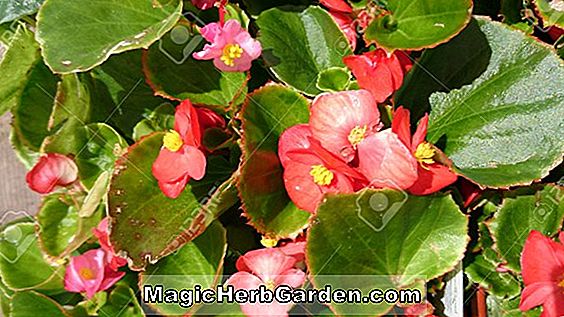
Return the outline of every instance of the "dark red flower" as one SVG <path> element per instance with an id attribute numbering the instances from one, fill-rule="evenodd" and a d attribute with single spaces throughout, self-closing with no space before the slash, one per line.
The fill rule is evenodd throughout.
<path id="1" fill-rule="evenodd" d="M 344 57 L 343 61 L 352 72 L 356 78 L 360 87 L 369 91 L 378 103 L 382 103 L 396 91 L 402 84 L 405 73 L 411 68 L 412 64 L 406 53 L 401 51 L 397 51 L 392 54 L 388 54 L 384 49 L 378 49 L 377 50 L 365 53 L 362 55 L 353 55 Z"/>

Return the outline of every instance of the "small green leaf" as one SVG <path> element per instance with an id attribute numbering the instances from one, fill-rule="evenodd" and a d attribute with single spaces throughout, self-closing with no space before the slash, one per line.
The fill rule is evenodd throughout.
<path id="1" fill-rule="evenodd" d="M 334 67 L 344 67 L 342 57 L 352 54 L 348 40 L 328 13 L 321 8 L 312 6 L 301 12 L 292 11 L 289 9 L 275 8 L 262 12 L 256 21 L 260 29 L 259 37 L 263 50 L 263 56 L 267 63 L 278 78 L 297 89 L 309 95 L 316 95 L 321 92 L 316 86 L 318 76 L 322 71 Z"/>
<path id="2" fill-rule="evenodd" d="M 34 35 L 25 25 L 20 24 L 12 35 L 10 42 L 6 43 L 8 48 L 0 62 L 0 73 L 4 75 L 0 77 L 0 115 L 11 109 L 16 105 L 22 91 L 25 86 L 33 66 L 40 61 L 40 53 L 38 44 L 35 42 Z M 2 31 L 3 36 L 12 30 Z M 6 2 L 0 2 L 0 12 L 2 4 Z"/>
<path id="3" fill-rule="evenodd" d="M 98 312 L 98 316 L 107 317 L 140 317 L 144 316 L 142 307 L 138 302 L 135 291 L 124 283 L 118 283 L 110 293 L 105 304 Z"/>
<path id="4" fill-rule="evenodd" d="M 116 251 L 124 251 L 132 261 L 131 268 L 135 270 L 142 270 L 149 262 L 153 263 L 174 251 L 197 236 L 220 214 L 234 203 L 236 196 L 233 184 L 234 180 L 229 178 L 234 171 L 224 158 L 217 156 L 208 157 L 206 176 L 200 181 L 191 180 L 182 194 L 176 199 L 167 198 L 161 191 L 152 173 L 152 165 L 157 157 L 162 145 L 163 133 L 156 133 L 144 138 L 129 148 L 126 154 L 119 158 L 111 182 L 108 199 L 109 211 L 112 221 L 110 239 Z"/>
<path id="5" fill-rule="evenodd" d="M 556 26 L 564 29 L 564 6 L 561 0 L 532 0 L 541 16 L 543 20 L 543 26 L 545 27 Z"/>
<path id="6" fill-rule="evenodd" d="M 108 190 L 109 184 L 110 173 L 107 171 L 103 171 L 98 177 L 88 192 L 78 212 L 78 216 L 82 218 L 86 218 L 91 217 L 96 210 L 100 203 L 104 201 Z"/>
<path id="7" fill-rule="evenodd" d="M 37 220 L 39 225 L 38 236 L 40 246 L 45 254 L 50 257 L 51 262 L 54 262 L 69 255 L 75 250 L 79 248 L 82 244 L 92 236 L 91 230 L 97 226 L 101 219 L 104 212 L 103 207 L 96 210 L 97 212 L 87 218 L 79 217 L 77 208 L 74 204 L 71 197 L 64 195 L 55 194 L 44 197 L 42 205 L 37 215 Z"/>
<path id="8" fill-rule="evenodd" d="M 246 74 L 241 72 L 222 72 L 215 67 L 212 61 L 202 61 L 192 58 L 192 53 L 200 50 L 206 42 L 202 36 L 193 32 L 192 27 L 188 22 L 183 20 L 175 26 L 173 30 L 156 43 L 145 53 L 144 66 L 145 74 L 157 94 L 170 98 L 185 99 L 190 99 L 193 103 L 207 105 L 221 112 L 225 112 L 227 107 L 233 102 L 240 103 L 246 92 Z"/>
<path id="9" fill-rule="evenodd" d="M 218 283 L 222 273 L 223 263 L 227 247 L 226 232 L 222 225 L 218 221 L 214 221 L 200 236 L 183 246 L 176 252 L 163 259 L 156 264 L 147 268 L 147 271 L 140 274 L 139 279 L 140 288 L 143 289 L 143 285 L 164 285 L 164 289 L 193 289 L 196 285 L 200 285 L 203 289 L 208 288 L 212 288 Z M 162 315 L 185 315 L 192 311 L 197 307 L 183 308 L 175 303 L 173 304 L 148 304 Z"/>
<path id="10" fill-rule="evenodd" d="M 310 214 L 297 208 L 290 200 L 286 192 L 282 176 L 283 171 L 277 155 L 278 140 L 283 131 L 292 126 L 302 123 L 307 123 L 309 119 L 309 101 L 299 94 L 281 85 L 268 85 L 252 93 L 242 111 L 242 120 L 244 136 L 244 141 L 242 146 L 243 154 L 243 160 L 241 168 L 241 178 L 238 184 L 245 214 L 255 228 L 261 233 L 275 237 L 289 237 L 296 234 L 306 226 Z"/>
<path id="11" fill-rule="evenodd" d="M 558 232 L 562 225 L 564 217 L 564 189 L 557 187 L 548 185 L 539 191 L 525 194 L 515 191 L 507 194 L 500 209 L 493 220 L 490 227 L 498 249 L 503 257 L 507 262 L 507 266 L 517 272 L 520 272 L 520 258 L 523 246 L 531 230 L 537 230 L 546 235 L 552 235 Z"/>
<path id="12" fill-rule="evenodd" d="M 0 2 L 0 24 L 11 21 L 16 20 L 24 16 L 32 14 L 36 12 L 45 0 L 4 0 Z"/>
<path id="13" fill-rule="evenodd" d="M 55 73 L 66 73 L 86 71 L 102 63 L 111 55 L 139 48 L 147 48 L 173 27 L 181 15 L 182 7 L 182 1 L 174 0 L 128 0 L 116 2 L 109 2 L 102 0 L 77 0 L 70 3 L 64 0 L 47 0 L 40 9 L 37 16 L 37 33 L 36 37 L 42 48 L 42 52 L 46 62 Z"/>
<path id="14" fill-rule="evenodd" d="M 487 296 L 487 316 L 492 317 L 539 317 L 541 314 L 541 308 L 539 307 L 523 312 L 519 308 L 521 298 L 519 297 L 511 299 L 505 299 L 499 298 L 495 296 Z"/>
<path id="15" fill-rule="evenodd" d="M 166 103 L 159 106 L 144 119 L 137 123 L 133 130 L 133 136 L 134 140 L 139 141 L 142 137 L 150 134 L 154 132 L 166 131 L 174 128 L 174 122 L 175 108 L 171 103 Z"/>
<path id="16" fill-rule="evenodd" d="M 562 161 L 564 150 L 564 140 L 561 136 L 564 123 L 564 91 L 560 85 L 564 80 L 564 66 L 558 56 L 551 50 L 534 39 L 499 23 L 479 18 L 478 24 L 488 43 L 488 49 L 480 53 L 487 56 L 488 66 L 472 84 L 447 93 L 436 93 L 431 96 L 430 101 L 432 108 L 427 136 L 428 140 L 441 146 L 462 175 L 483 186 L 494 187 L 505 187 L 522 184 L 528 184 L 545 176 Z"/>
<path id="17" fill-rule="evenodd" d="M 322 71 L 318 76 L 316 85 L 319 90 L 332 92 L 345 90 L 348 86 L 350 82 L 350 73 L 344 68 L 334 67 Z"/>
<path id="18" fill-rule="evenodd" d="M 328 195 L 317 211 L 317 217 L 313 222 L 307 238 L 307 258 L 314 285 L 323 285 L 324 276 L 367 275 L 367 281 L 374 281 L 374 286 L 368 282 L 362 286 L 368 289 L 385 286 L 401 288 L 409 287 L 421 279 L 430 280 L 451 270 L 463 257 L 467 241 L 467 219 L 460 211 L 450 196 L 410 196 L 400 191 L 367 189 L 355 194 Z M 372 304 L 365 306 L 352 305 L 333 306 L 333 310 L 339 315 L 363 312 L 370 315 L 385 314 L 391 307 L 384 304 L 380 305 Z M 340 287 L 345 288 L 355 286 L 342 279 L 339 286 L 333 283 L 333 288 Z M 380 280 L 372 279 L 368 275 L 373 277 L 380 276 Z M 363 251 L 359 253 L 359 246 Z M 382 276 L 389 276 L 385 280 Z"/>
<path id="19" fill-rule="evenodd" d="M 25 292 L 16 292 L 12 298 L 11 305 L 12 312 L 11 317 L 23 317 L 38 316 L 39 313 L 41 316 L 58 317 L 70 317 L 71 315 L 59 304 L 52 299 L 40 293 L 33 291 L 27 291 Z"/>
<path id="20" fill-rule="evenodd" d="M 521 292 L 521 285 L 518 279 L 510 273 L 506 272 L 504 273 L 496 271 L 496 266 L 484 258 L 484 255 L 478 255 L 466 266 L 464 271 L 470 280 L 474 283 L 476 283 L 487 289 L 490 294 L 500 297 L 512 298 L 519 295 Z"/>
<path id="21" fill-rule="evenodd" d="M 387 8 L 390 13 L 376 17 L 366 30 L 365 37 L 367 41 L 374 41 L 381 47 L 391 50 L 399 49 L 404 50 L 411 50 L 434 47 L 449 40 L 463 29 L 470 20 L 473 5 L 471 0 L 396 0 L 388 2 Z"/>
<path id="22" fill-rule="evenodd" d="M 12 290 L 26 290 L 31 289 L 40 290 L 47 293 L 56 293 L 63 290 L 64 266 L 52 265 L 45 260 L 39 246 L 35 231 L 35 227 L 34 223 L 25 222 L 6 226 L 0 235 L 0 274 L 3 282 Z"/>

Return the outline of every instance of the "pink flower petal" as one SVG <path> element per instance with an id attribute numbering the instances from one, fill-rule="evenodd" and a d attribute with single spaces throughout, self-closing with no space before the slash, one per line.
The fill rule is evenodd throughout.
<path id="1" fill-rule="evenodd" d="M 418 177 L 416 181 L 408 190 L 412 195 L 428 195 L 436 192 L 452 184 L 457 180 L 458 176 L 451 171 L 449 167 L 436 163 L 435 164 L 427 165 L 423 168 L 420 163 L 418 166 Z"/>
<path id="2" fill-rule="evenodd" d="M 352 12 L 352 8 L 351 7 L 346 1 L 342 0 L 320 0 L 320 3 L 328 8 L 333 11 L 337 11 L 346 13 L 350 13 Z"/>
<path id="3" fill-rule="evenodd" d="M 221 35 L 222 29 L 221 25 L 218 23 L 210 23 L 201 28 L 200 31 L 201 34 L 204 39 L 209 42 L 214 42 L 216 38 L 217 37 Z"/>
<path id="4" fill-rule="evenodd" d="M 200 124 L 198 118 L 198 114 L 195 107 L 194 108 L 192 104 L 189 99 L 185 99 L 176 109 L 175 114 L 175 118 L 174 129 L 179 133 L 183 140 L 184 144 L 197 147 L 201 146 L 201 133 Z"/>
<path id="5" fill-rule="evenodd" d="M 315 138 L 328 150 L 349 162 L 355 157 L 355 150 L 353 145 L 349 139 L 352 130 L 359 127 L 366 127 L 366 132 L 365 136 L 376 132 L 380 127 L 380 118 L 378 109 L 376 103 L 369 92 L 364 90 L 358 90 L 356 91 L 349 91 L 327 94 L 322 94 L 316 97 L 311 107 L 310 128 Z"/>
<path id="6" fill-rule="evenodd" d="M 529 310 L 541 305 L 556 292 L 559 291 L 555 284 L 551 283 L 541 283 L 536 283 L 526 286 L 521 296 L 521 301 L 519 306 L 520 310 L 525 311 Z"/>
<path id="7" fill-rule="evenodd" d="M 396 134 L 392 133 L 391 128 L 373 135 L 369 136 L 358 145 L 359 169 L 366 177 L 372 186 L 378 187 L 402 189 L 406 189 L 413 185 L 417 179 L 417 162 L 409 150 L 401 141 Z"/>
<path id="8" fill-rule="evenodd" d="M 557 284 L 561 282 L 564 274 L 564 245 L 556 242 L 545 236 L 538 231 L 533 230 L 529 235 L 524 246 L 521 258 L 521 264 L 523 280 L 526 286 L 541 282 L 552 283 Z M 539 255 L 542 255 L 542 261 L 539 261 Z"/>
<path id="9" fill-rule="evenodd" d="M 26 174 L 26 181 L 30 189 L 42 194 L 46 194 L 52 192 L 56 186 L 65 186 L 74 182 L 78 177 L 78 169 L 73 160 L 63 155 L 55 153 L 48 153 L 48 154 L 41 156 L 39 160 L 31 170 Z"/>
<path id="10" fill-rule="evenodd" d="M 236 262 L 236 266 L 239 271 L 246 271 L 252 273 L 257 276 L 263 281 L 274 280 L 279 275 L 293 267 L 297 261 L 293 257 L 285 255 L 283 252 L 275 248 L 268 248 L 266 249 L 260 249 L 247 252 L 245 255 L 240 257 Z"/>
<path id="11" fill-rule="evenodd" d="M 190 178 L 187 174 L 185 177 L 183 177 L 176 181 L 168 182 L 158 182 L 158 185 L 161 190 L 165 196 L 166 196 L 173 199 L 177 198 L 182 192 L 185 188 Z"/>
<path id="12" fill-rule="evenodd" d="M 305 124 L 299 124 L 285 130 L 281 135 L 279 139 L 278 150 L 278 154 L 282 165 L 285 166 L 289 159 L 287 155 L 288 151 L 291 151 L 303 149 L 307 149 L 310 147 L 310 143 L 309 139 L 312 135 L 309 125 Z"/>
<path id="13" fill-rule="evenodd" d="M 283 275 L 279 275 L 275 280 L 276 285 L 287 285 L 291 287 L 296 288 L 301 287 L 304 283 L 306 278 L 306 274 L 301 270 L 297 269 L 291 269 L 283 273 Z"/>

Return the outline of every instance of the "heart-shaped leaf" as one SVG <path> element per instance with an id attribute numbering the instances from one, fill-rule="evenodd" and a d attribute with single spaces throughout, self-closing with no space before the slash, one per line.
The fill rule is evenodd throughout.
<path id="1" fill-rule="evenodd" d="M 245 214 L 255 228 L 260 232 L 274 238 L 279 237 L 289 237 L 296 234 L 306 225 L 310 214 L 297 208 L 290 200 L 286 192 L 282 176 L 283 171 L 277 153 L 279 136 L 288 128 L 297 124 L 309 122 L 309 103 L 307 99 L 295 92 L 280 85 L 268 85 L 256 91 L 248 97 L 247 101 L 242 111 L 242 120 L 244 136 L 244 141 L 242 145 L 243 155 L 239 185 L 240 194 L 244 205 Z"/>
<path id="2" fill-rule="evenodd" d="M 202 61 L 192 58 L 192 53 L 201 49 L 205 43 L 203 37 L 193 31 L 193 27 L 186 21 L 181 21 L 175 28 L 159 41 L 153 45 L 145 54 L 143 62 L 146 77 L 157 94 L 170 98 L 183 99 L 190 99 L 193 103 L 211 106 L 217 111 L 224 112 L 232 102 L 241 103 L 246 93 L 246 74 L 241 72 L 222 72 L 215 67 L 212 61 Z"/>
<path id="3" fill-rule="evenodd" d="M 196 285 L 200 285 L 203 289 L 208 288 L 212 288 L 218 283 L 222 273 L 224 256 L 227 249 L 226 238 L 226 232 L 222 225 L 218 221 L 214 221 L 202 234 L 192 241 L 183 246 L 176 252 L 165 258 L 154 265 L 147 268 L 146 272 L 140 274 L 139 279 L 140 288 L 143 289 L 143 285 L 149 285 L 153 287 L 156 285 L 163 285 L 165 289 L 193 289 Z M 185 315 L 197 307 L 183 308 L 176 303 L 157 303 L 149 305 L 163 315 Z"/>
<path id="4" fill-rule="evenodd" d="M 388 190 L 375 190 L 367 189 L 355 194 L 328 195 L 317 211 L 317 216 L 309 230 L 307 248 L 307 258 L 314 285 L 324 285 L 325 276 L 368 275 L 361 289 L 387 288 L 383 286 L 402 288 L 410 287 L 421 278 L 428 280 L 450 271 L 463 257 L 467 241 L 467 219 L 460 211 L 450 196 L 409 196 L 403 192 Z M 357 314 L 362 311 L 370 315 L 385 314 L 391 307 L 385 304 L 372 305 L 344 305 L 332 306 L 338 315 Z M 333 287 L 346 288 L 355 287 L 346 279 L 333 279 Z M 364 252 L 358 252 L 360 246 Z"/>
<path id="5" fill-rule="evenodd" d="M 463 29 L 470 19 L 473 6 L 471 0 L 398 0 L 387 2 L 387 9 L 389 13 L 378 16 L 374 19 L 366 30 L 365 37 L 366 41 L 374 41 L 381 47 L 391 50 L 399 49 L 404 50 L 412 50 L 433 47 L 450 39 Z"/>
<path id="6" fill-rule="evenodd" d="M 507 266 L 517 272 L 520 272 L 520 259 L 523 246 L 531 230 L 537 230 L 546 235 L 552 235 L 558 232 L 562 226 L 564 215 L 564 190 L 560 187 L 546 185 L 542 190 L 522 193 L 523 190 L 511 192 L 507 194 L 501 207 L 490 224 L 491 230 L 498 249 L 501 255 L 507 262 Z"/>
<path id="7" fill-rule="evenodd" d="M 101 219 L 104 212 L 103 207 L 98 209 L 94 214 L 87 218 L 79 217 L 77 208 L 69 196 L 55 194 L 44 197 L 42 205 L 37 215 L 37 220 L 39 225 L 38 236 L 40 245 L 45 254 L 51 257 L 50 261 L 54 262 L 68 255 L 72 252 L 77 249 L 88 239 L 92 236 L 91 230 L 97 226 Z"/>
<path id="8" fill-rule="evenodd" d="M 320 73 L 318 77 L 316 85 L 320 90 L 325 91 L 341 91 L 346 89 L 350 82 L 350 72 L 344 68 L 334 67 L 325 70 Z"/>
<path id="9" fill-rule="evenodd" d="M 497 272 L 497 265 L 489 261 L 482 255 L 477 255 L 464 269 L 465 273 L 472 282 L 478 284 L 488 290 L 489 293 L 499 297 L 503 297 L 512 298 L 519 295 L 521 292 L 521 286 L 519 280 L 509 272 Z"/>
<path id="10" fill-rule="evenodd" d="M 152 173 L 151 168 L 161 148 L 164 133 L 156 133 L 144 138 L 129 148 L 126 154 L 118 159 L 111 182 L 108 199 L 109 211 L 112 220 L 110 240 L 116 251 L 125 253 L 132 261 L 130 267 L 135 270 L 142 270 L 149 262 L 154 263 L 164 256 L 171 253 L 203 232 L 214 219 L 236 201 L 234 180 L 229 178 L 234 170 L 224 158 L 217 156 L 208 157 L 206 176 L 200 181 L 191 180 L 181 195 L 175 199 L 168 198 L 161 191 Z"/>
<path id="11" fill-rule="evenodd" d="M 312 6 L 301 12 L 283 8 L 274 8 L 261 13 L 256 22 L 260 28 L 259 39 L 263 48 L 263 56 L 267 63 L 278 78 L 299 90 L 309 95 L 316 95 L 322 92 L 316 87 L 318 74 L 327 69 L 334 67 L 345 67 L 341 58 L 352 53 L 348 40 L 329 14 L 321 8 Z"/>
<path id="12" fill-rule="evenodd" d="M 558 56 L 551 50 L 534 39 L 499 23 L 479 18 L 478 24 L 488 43 L 489 50 L 475 53 L 489 55 L 489 64 L 483 72 L 472 84 L 447 93 L 436 93 L 431 96 L 430 103 L 432 107 L 428 132 L 428 140 L 441 146 L 462 175 L 483 186 L 494 187 L 505 187 L 520 184 L 528 184 L 547 175 L 550 170 L 562 162 L 564 151 L 564 140 L 561 136 L 564 123 L 564 91 L 560 85 L 564 80 L 564 66 Z"/>
<path id="13" fill-rule="evenodd" d="M 147 48 L 175 25 L 181 14 L 183 1 L 175 0 L 127 0 L 116 2 L 110 2 L 102 0 L 78 0 L 70 2 L 63 0 L 47 0 L 40 9 L 37 16 L 37 39 L 41 45 L 43 55 L 47 64 L 55 73 L 66 73 L 86 71 L 104 62 L 110 55 L 138 48 Z"/>

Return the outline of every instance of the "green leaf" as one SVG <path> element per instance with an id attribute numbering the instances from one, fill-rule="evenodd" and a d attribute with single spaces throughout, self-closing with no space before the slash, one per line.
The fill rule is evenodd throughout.
<path id="1" fill-rule="evenodd" d="M 92 89 L 93 93 L 94 103 L 99 106 L 110 107 L 111 113 L 106 117 L 102 119 L 106 122 L 110 122 L 120 132 L 128 137 L 132 136 L 133 128 L 145 115 L 166 102 L 163 98 L 154 95 L 153 91 L 150 86 L 146 83 L 144 74 L 142 70 L 142 50 L 137 50 L 112 56 L 105 62 L 91 71 L 91 74 L 94 80 L 94 84 Z"/>
<path id="2" fill-rule="evenodd" d="M 218 221 L 214 221 L 200 236 L 185 245 L 176 252 L 160 261 L 155 265 L 148 267 L 147 271 L 139 275 L 139 279 L 140 289 L 143 289 L 143 285 L 164 285 L 164 289 L 193 289 L 196 285 L 200 285 L 202 289 L 213 288 L 218 282 L 219 277 L 221 277 L 224 258 L 227 247 L 226 232 L 222 225 Z M 148 304 L 162 315 L 185 315 L 192 311 L 197 307 L 183 308 L 176 303 L 173 304 Z"/>
<path id="3" fill-rule="evenodd" d="M 316 84 L 317 88 L 323 91 L 327 91 L 332 92 L 345 90 L 348 86 L 350 82 L 350 74 L 346 68 L 333 67 L 322 71 L 318 76 L 317 82 Z"/>
<path id="4" fill-rule="evenodd" d="M 309 122 L 309 103 L 307 99 L 295 92 L 280 85 L 268 85 L 252 93 L 242 111 L 242 120 L 244 139 L 242 147 L 243 153 L 243 159 L 241 167 L 241 178 L 238 184 L 245 214 L 255 228 L 262 233 L 273 237 L 289 237 L 296 234 L 306 226 L 310 214 L 297 208 L 290 200 L 286 192 L 282 176 L 283 171 L 277 155 L 278 140 L 283 131 L 294 125 Z"/>
<path id="5" fill-rule="evenodd" d="M 110 187 L 108 199 L 109 211 L 112 221 L 110 239 L 116 251 L 124 251 L 132 261 L 130 267 L 135 270 L 142 270 L 149 262 L 153 263 L 174 251 L 197 236 L 220 214 L 234 203 L 236 196 L 232 179 L 228 179 L 234 171 L 224 158 L 216 156 L 208 157 L 206 176 L 200 181 L 191 180 L 182 194 L 177 199 L 170 199 L 162 193 L 152 173 L 152 165 L 157 157 L 162 145 L 163 133 L 156 133 L 144 138 L 129 148 L 126 154 L 118 159 Z"/>
<path id="6" fill-rule="evenodd" d="M 44 258 L 39 246 L 37 238 L 35 234 L 35 224 L 27 222 L 8 225 L 0 234 L 0 274 L 3 282 L 12 290 L 23 290 L 34 289 L 49 293 L 55 293 L 63 290 L 64 266 L 50 265 Z"/>
<path id="7" fill-rule="evenodd" d="M 369 289 L 395 286 L 399 288 L 409 287 L 422 278 L 430 280 L 451 270 L 463 257 L 467 241 L 467 219 L 460 211 L 450 196 L 409 196 L 403 192 L 388 190 L 374 190 L 368 189 L 355 194 L 329 195 L 319 209 L 308 234 L 307 253 L 308 262 L 314 285 L 323 285 L 326 276 L 366 275 L 366 280 L 361 289 Z M 364 312 L 370 315 L 385 314 L 392 307 L 373 304 L 364 306 L 333 306 L 334 311 L 339 315 Z M 346 278 L 333 282 L 332 287 L 348 288 L 355 287 Z M 359 253 L 359 246 L 364 251 Z"/>
<path id="8" fill-rule="evenodd" d="M 531 230 L 537 230 L 546 235 L 552 235 L 558 232 L 562 225 L 564 217 L 564 190 L 559 187 L 547 185 L 542 190 L 526 194 L 522 194 L 518 191 L 510 192 L 504 200 L 502 205 L 491 224 L 492 233 L 497 246 L 502 256 L 507 262 L 507 266 L 517 272 L 520 272 L 520 258 L 523 246 Z"/>
<path id="9" fill-rule="evenodd" d="M 142 120 L 134 127 L 133 132 L 133 136 L 134 140 L 139 141 L 142 137 L 150 134 L 154 132 L 165 131 L 173 129 L 174 123 L 175 107 L 169 103 L 165 103 L 158 107 L 150 114 L 146 118 Z"/>
<path id="10" fill-rule="evenodd" d="M 512 299 L 501 299 L 494 296 L 487 296 L 486 300 L 487 302 L 487 316 L 492 317 L 537 317 L 541 315 L 541 309 L 540 307 L 530 310 L 523 312 L 519 309 L 520 297 Z"/>
<path id="11" fill-rule="evenodd" d="M 42 294 L 32 291 L 27 291 L 25 292 L 16 292 L 12 298 L 11 306 L 12 312 L 11 317 L 21 317 L 38 316 L 39 313 L 43 316 L 58 317 L 70 317 L 71 315 L 60 305 L 52 299 Z"/>
<path id="12" fill-rule="evenodd" d="M 0 2 L 0 24 L 11 21 L 16 20 L 24 16 L 33 14 L 38 10 L 41 5 L 45 0 L 4 0 Z"/>
<path id="13" fill-rule="evenodd" d="M 110 293 L 105 304 L 98 312 L 98 316 L 107 317 L 140 317 L 145 316 L 141 307 L 137 300 L 135 291 L 124 283 L 118 283 Z"/>
<path id="14" fill-rule="evenodd" d="M 563 29 L 564 25 L 564 7 L 560 0 L 551 0 L 553 1 L 545 0 L 533 0 L 533 4 L 534 3 L 543 20 L 543 27 L 557 26 Z"/>
<path id="15" fill-rule="evenodd" d="M 180 17 L 182 8 L 182 1 L 174 0 L 128 0 L 116 2 L 110 2 L 102 0 L 77 0 L 70 3 L 64 0 L 47 0 L 40 9 L 37 18 L 37 38 L 42 48 L 42 52 L 46 62 L 55 73 L 65 73 L 86 71 L 102 63 L 111 55 L 139 48 L 147 48 L 164 34 L 171 29 Z"/>
<path id="16" fill-rule="evenodd" d="M 259 37 L 263 50 L 263 57 L 270 66 L 276 77 L 297 89 L 309 95 L 316 95 L 321 92 L 316 86 L 318 74 L 332 67 L 344 67 L 342 57 L 352 54 L 348 40 L 328 13 L 321 8 L 312 6 L 302 12 L 290 11 L 290 9 L 274 8 L 261 13 L 256 22 L 260 28 Z"/>
<path id="17" fill-rule="evenodd" d="M 192 59 L 192 53 L 200 50 L 206 42 L 201 35 L 195 33 L 189 23 L 182 20 L 175 28 L 158 42 L 153 45 L 145 54 L 144 65 L 145 74 L 157 94 L 168 98 L 189 99 L 194 103 L 211 106 L 216 110 L 222 112 L 233 102 L 239 103 L 246 93 L 246 74 L 241 72 L 222 72 L 215 67 L 212 61 L 203 61 Z"/>
<path id="18" fill-rule="evenodd" d="M 482 254 L 473 259 L 471 263 L 466 266 L 464 271 L 470 280 L 474 283 L 476 283 L 487 289 L 490 294 L 500 297 L 512 298 L 519 295 L 521 292 L 521 283 L 511 274 L 506 272 L 504 273 L 496 271 L 496 266 L 484 258 Z"/>
<path id="19" fill-rule="evenodd" d="M 514 31 L 499 23 L 481 19 L 478 23 L 489 44 L 489 63 L 487 69 L 472 84 L 450 92 L 433 94 L 430 99 L 432 107 L 428 132 L 428 140 L 441 146 L 462 175 L 483 186 L 494 187 L 504 187 L 521 184 L 528 184 L 547 175 L 550 170 L 562 161 L 564 150 L 564 139 L 560 136 L 564 122 L 564 91 L 559 83 L 564 82 L 564 64 L 554 52 L 533 39 L 518 31 Z"/>
<path id="20" fill-rule="evenodd" d="M 48 122 L 53 108 L 57 87 L 58 78 L 52 74 L 46 66 L 42 63 L 38 63 L 30 70 L 28 79 L 21 92 L 15 106 L 12 110 L 13 118 L 12 124 L 14 137 L 21 146 L 29 151 L 38 152 L 43 140 L 49 135 L 48 126 Z"/>
<path id="21" fill-rule="evenodd" d="M 406 50 L 420 49 L 437 46 L 438 44 L 446 42 L 462 30 L 470 20 L 473 5 L 471 0 L 432 0 L 398 0 L 388 2 L 387 8 L 390 13 L 385 15 L 378 16 L 368 27 L 365 34 L 365 38 L 368 42 L 373 41 L 381 47 L 391 50 L 399 49 Z"/>
<path id="22" fill-rule="evenodd" d="M 0 71 L 4 76 L 0 76 L 0 116 L 15 106 L 29 75 L 30 70 L 37 64 L 40 59 L 40 53 L 38 44 L 35 41 L 33 32 L 27 29 L 25 25 L 19 24 L 9 43 L 6 43 L 8 48 L 0 62 Z M 9 34 L 10 30 L 2 31 L 2 35 Z M 6 2 L 0 2 L 1 7 Z"/>
<path id="23" fill-rule="evenodd" d="M 43 203 L 37 215 L 37 220 L 39 225 L 38 236 L 40 246 L 45 254 L 50 257 L 52 263 L 69 255 L 92 236 L 91 230 L 97 226 L 101 219 L 104 212 L 103 208 L 98 208 L 96 213 L 87 218 L 79 217 L 77 208 L 74 204 L 71 197 L 65 195 L 53 194 L 43 198 Z"/>

